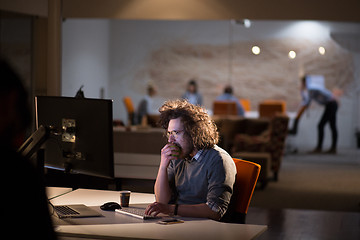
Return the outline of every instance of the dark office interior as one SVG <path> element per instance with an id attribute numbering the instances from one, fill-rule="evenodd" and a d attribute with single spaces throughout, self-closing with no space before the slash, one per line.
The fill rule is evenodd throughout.
<path id="1" fill-rule="evenodd" d="M 154 185 L 159 164 L 161 148 L 166 144 L 165 131 L 157 125 L 158 112 L 137 119 L 133 117 L 150 86 L 157 90 L 152 103 L 156 110 L 167 100 L 179 99 L 185 91 L 189 80 L 195 80 L 202 95 L 202 104 L 209 112 L 217 126 L 220 137 L 219 146 L 229 152 L 231 156 L 259 164 L 261 168 L 246 216 L 246 224 L 267 226 L 266 230 L 255 236 L 256 239 L 360 239 L 360 14 L 360 3 L 352 0 L 319 2 L 309 1 L 290 2 L 283 0 L 277 2 L 240 0 L 178 0 L 170 2 L 159 0 L 144 1 L 108 0 L 39 0 L 25 1 L 3 0 L 0 4 L 0 53 L 14 68 L 20 76 L 27 91 L 32 113 L 32 122 L 26 133 L 27 138 L 37 130 L 35 96 L 74 97 L 81 87 L 86 99 L 112 99 L 113 168 L 114 174 L 110 177 L 96 176 L 83 173 L 77 174 L 46 168 L 44 172 L 45 187 L 115 191 L 128 190 L 141 193 L 154 194 Z M 311 152 L 317 143 L 318 125 L 324 107 L 314 102 L 303 114 L 295 134 L 290 131 L 302 100 L 300 95 L 301 79 L 305 75 L 320 77 L 322 86 L 331 91 L 338 102 L 337 118 L 338 140 L 335 154 Z M 229 84 L 245 110 L 245 116 L 236 116 L 228 109 L 217 109 L 214 102 Z M 332 132 L 326 125 L 323 146 L 324 151 L 330 148 Z M 72 239 L 63 235 L 58 239 Z"/>

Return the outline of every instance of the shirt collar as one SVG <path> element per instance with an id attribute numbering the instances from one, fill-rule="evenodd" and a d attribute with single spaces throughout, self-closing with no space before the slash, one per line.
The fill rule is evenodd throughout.
<path id="1" fill-rule="evenodd" d="M 202 158 L 202 156 L 203 150 L 199 150 L 192 159 L 191 158 L 189 162 L 195 161 L 200 162 Z"/>

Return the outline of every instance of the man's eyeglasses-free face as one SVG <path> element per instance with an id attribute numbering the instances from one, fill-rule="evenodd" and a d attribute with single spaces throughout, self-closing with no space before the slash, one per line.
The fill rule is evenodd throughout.
<path id="1" fill-rule="evenodd" d="M 168 139 L 172 136 L 175 138 L 176 138 L 183 132 L 185 131 L 183 130 L 174 130 L 172 131 L 168 131 L 166 134 L 166 135 Z"/>

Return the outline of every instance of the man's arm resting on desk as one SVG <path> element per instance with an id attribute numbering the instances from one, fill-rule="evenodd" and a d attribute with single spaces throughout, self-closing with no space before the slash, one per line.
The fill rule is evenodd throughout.
<path id="1" fill-rule="evenodd" d="M 185 217 L 209 218 L 211 219 L 218 220 L 221 218 L 220 213 L 218 213 L 210 209 L 210 207 L 205 203 L 201 203 L 203 204 L 185 205 L 178 205 L 177 215 L 179 215 Z M 160 213 L 162 213 L 170 215 L 174 214 L 175 208 L 175 204 L 165 204 L 157 202 L 154 203 L 149 205 L 146 210 L 146 214 L 151 215 L 157 215 Z"/>
<path id="2" fill-rule="evenodd" d="M 187 205 L 179 205 L 177 214 L 181 216 L 188 217 L 193 217 L 208 218 L 216 220 L 219 220 L 221 216 L 219 215 L 221 214 L 210 209 L 210 207 L 205 203 L 201 203 L 203 204 Z"/>

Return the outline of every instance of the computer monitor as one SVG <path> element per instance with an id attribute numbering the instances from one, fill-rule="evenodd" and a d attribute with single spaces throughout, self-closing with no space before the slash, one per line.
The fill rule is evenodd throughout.
<path id="1" fill-rule="evenodd" d="M 44 164 L 46 168 L 58 169 L 70 173 L 76 173 L 107 178 L 114 178 L 113 138 L 112 117 L 112 100 L 81 98 L 38 96 L 35 98 L 36 120 L 36 128 L 43 126 L 49 130 L 49 135 L 43 145 L 44 151 Z"/>

